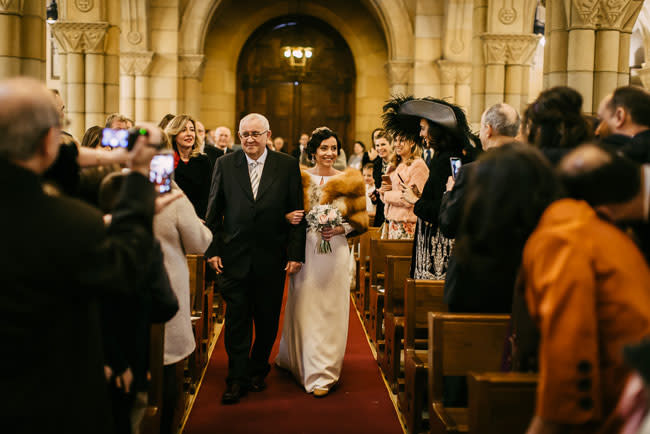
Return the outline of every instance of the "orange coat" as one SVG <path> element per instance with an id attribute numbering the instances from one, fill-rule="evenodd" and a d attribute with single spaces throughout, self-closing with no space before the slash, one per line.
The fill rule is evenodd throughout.
<path id="1" fill-rule="evenodd" d="M 554 203 L 546 210 L 524 249 L 522 266 L 526 287 L 526 299 L 529 311 L 540 330 L 539 365 L 540 375 L 537 393 L 536 415 L 547 421 L 577 426 L 573 432 L 603 433 L 615 432 L 620 421 L 616 421 L 613 412 L 630 371 L 622 362 L 622 349 L 625 344 L 635 342 L 650 333 L 650 271 L 636 245 L 620 230 L 599 218 L 587 203 L 570 199 L 564 199 Z"/>

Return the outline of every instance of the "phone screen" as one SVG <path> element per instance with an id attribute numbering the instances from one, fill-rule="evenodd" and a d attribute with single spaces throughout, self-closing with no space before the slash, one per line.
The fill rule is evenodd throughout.
<path id="1" fill-rule="evenodd" d="M 102 132 L 101 146 L 105 147 L 116 148 L 120 147 L 123 148 L 128 148 L 129 130 L 118 129 L 104 128 Z"/>
<path id="2" fill-rule="evenodd" d="M 457 175 L 458 172 L 462 164 L 461 159 L 457 157 L 450 157 L 451 170 L 453 178 L 456 179 Z"/>
<path id="3" fill-rule="evenodd" d="M 174 157 L 172 153 L 157 154 L 151 159 L 150 168 L 149 180 L 154 184 L 157 191 L 162 194 L 171 191 L 171 183 L 173 178 L 174 166 Z"/>

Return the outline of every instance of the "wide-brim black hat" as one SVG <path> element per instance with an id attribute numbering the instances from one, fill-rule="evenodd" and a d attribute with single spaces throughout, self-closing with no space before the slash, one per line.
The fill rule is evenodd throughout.
<path id="1" fill-rule="evenodd" d="M 419 142 L 420 119 L 424 118 L 452 131 L 456 131 L 458 127 L 458 119 L 453 107 L 450 103 L 432 98 L 415 98 L 412 96 L 395 96 L 383 106 L 383 119 L 384 129 L 392 135 L 402 137 Z"/>

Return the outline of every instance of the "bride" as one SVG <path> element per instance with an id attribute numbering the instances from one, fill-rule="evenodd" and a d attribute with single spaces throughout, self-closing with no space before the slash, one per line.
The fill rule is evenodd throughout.
<path id="1" fill-rule="evenodd" d="M 308 224 L 305 263 L 300 272 L 292 276 L 286 306 L 279 353 L 275 361 L 279 367 L 289 370 L 305 389 L 316 397 L 326 396 L 339 379 L 346 347 L 349 316 L 350 291 L 350 276 L 349 269 L 350 253 L 346 237 L 365 232 L 369 223 L 366 211 L 365 187 L 361 173 L 355 169 L 348 169 L 343 173 L 332 168 L 341 150 L 341 143 L 336 133 L 326 127 L 319 127 L 312 133 L 306 149 L 316 166 L 302 173 L 305 210 L 298 210 L 288 214 L 287 219 L 292 224 L 298 224 L 302 219 L 305 211 L 310 218 L 310 212 L 316 205 L 331 205 L 339 211 L 342 218 L 340 225 L 319 230 Z M 318 253 L 321 240 L 329 241 L 332 250 L 327 253 Z"/>

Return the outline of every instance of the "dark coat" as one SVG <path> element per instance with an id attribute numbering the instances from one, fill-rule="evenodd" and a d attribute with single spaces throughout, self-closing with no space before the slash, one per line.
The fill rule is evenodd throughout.
<path id="1" fill-rule="evenodd" d="M 215 146 L 206 144 L 204 147 L 204 152 L 207 156 L 210 162 L 210 174 L 212 173 L 216 160 L 220 157 L 224 155 L 224 151 L 220 149 Z M 203 217 L 203 215 L 200 216 Z"/>
<path id="2" fill-rule="evenodd" d="M 174 180 L 185 194 L 193 205 L 198 216 L 203 219 L 206 214 L 207 205 L 210 188 L 211 167 L 209 158 L 204 153 L 200 155 L 190 158 L 188 162 L 179 161 L 174 173 Z"/>
<path id="3" fill-rule="evenodd" d="M 3 348 L 0 360 L 0 390 L 10 394 L 0 408 L 4 432 L 19 433 L 47 432 L 86 433 L 112 432 L 103 361 L 98 298 L 119 292 L 123 294 L 132 293 L 148 259 L 153 241 L 152 226 L 155 193 L 152 185 L 141 174 L 131 174 L 126 178 L 123 193 L 114 210 L 112 224 L 106 229 L 99 211 L 79 201 L 64 197 L 52 197 L 44 195 L 38 175 L 0 159 L 0 182 L 3 192 L 3 210 L 0 214 L 0 225 L 5 228 L 0 256 L 0 339 Z"/>
<path id="4" fill-rule="evenodd" d="M 275 272 L 289 260 L 293 261 L 304 262 L 305 252 L 306 224 L 304 220 L 298 225 L 292 226 L 286 221 L 285 216 L 288 212 L 303 208 L 303 202 L 300 170 L 296 159 L 283 153 L 268 151 L 258 189 L 257 200 L 253 198 L 246 157 L 242 150 L 225 155 L 217 160 L 213 174 L 206 223 L 213 233 L 213 240 L 206 253 L 207 257 L 221 256 L 223 262 L 225 275 L 234 278 L 242 278 L 252 269 L 261 274 Z"/>
<path id="5" fill-rule="evenodd" d="M 379 197 L 378 191 L 374 195 L 372 203 L 376 205 L 376 209 L 375 214 L 373 225 L 374 227 L 378 227 L 382 225 L 385 219 L 384 212 L 384 205 L 383 201 Z M 382 162 L 382 158 L 378 156 L 373 162 L 373 177 L 375 185 L 377 190 L 381 187 L 383 171 L 382 170 L 383 166 Z"/>

